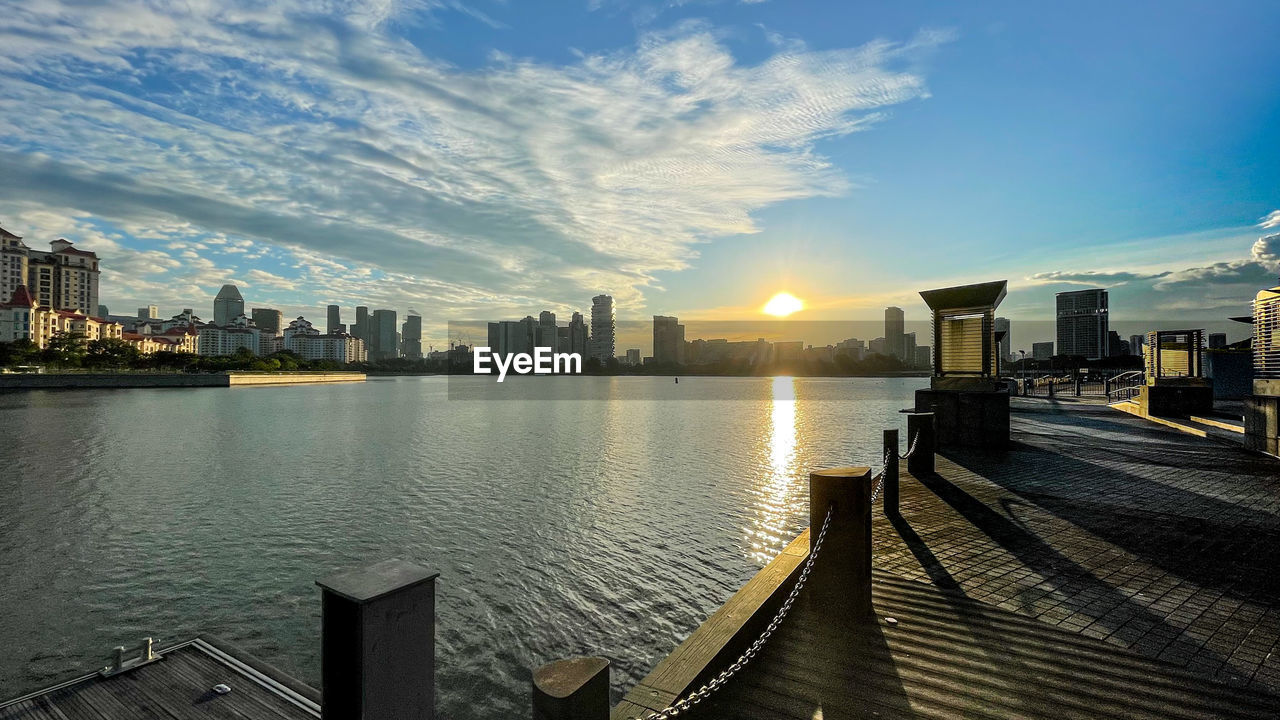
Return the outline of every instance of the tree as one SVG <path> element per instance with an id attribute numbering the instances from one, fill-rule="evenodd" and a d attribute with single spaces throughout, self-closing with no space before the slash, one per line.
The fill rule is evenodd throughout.
<path id="1" fill-rule="evenodd" d="M 0 366 L 15 366 L 32 364 L 40 358 L 40 349 L 30 340 L 25 338 L 10 342 L 0 343 Z"/>
<path id="2" fill-rule="evenodd" d="M 85 336 L 79 333 L 59 333 L 50 339 L 48 344 L 41 354 L 42 359 L 46 362 L 60 367 L 79 367 L 82 363 L 86 353 Z"/>
<path id="3" fill-rule="evenodd" d="M 86 366 L 93 367 L 112 367 L 117 368 L 131 366 L 139 361 L 141 354 L 135 345 L 121 339 L 113 338 L 105 338 L 88 342 L 83 361 Z"/>

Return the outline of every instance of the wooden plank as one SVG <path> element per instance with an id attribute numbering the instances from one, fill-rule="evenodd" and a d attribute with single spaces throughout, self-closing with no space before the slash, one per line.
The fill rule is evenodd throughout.
<path id="1" fill-rule="evenodd" d="M 644 708 L 654 702 L 654 698 L 668 698 L 665 704 L 686 694 L 729 665 L 754 637 L 747 637 L 755 629 L 764 625 L 790 588 L 809 552 L 809 531 L 805 530 L 700 626 L 673 652 L 658 663 L 655 667 L 612 713 L 612 718 L 625 718 L 632 706 Z M 662 709 L 664 704 L 652 709 Z"/>

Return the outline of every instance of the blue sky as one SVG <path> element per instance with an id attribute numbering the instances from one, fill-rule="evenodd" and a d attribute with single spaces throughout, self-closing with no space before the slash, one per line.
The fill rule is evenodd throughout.
<path id="1" fill-rule="evenodd" d="M 587 309 L 598 291 L 614 294 L 621 317 L 750 318 L 773 292 L 786 289 L 806 300 L 805 320 L 871 319 L 892 303 L 923 319 L 916 290 L 1007 277 L 1011 288 L 1004 310 L 1014 321 L 1050 318 L 1053 292 L 1094 285 L 1109 286 L 1116 318 L 1202 321 L 1245 312 L 1246 301 L 1280 271 L 1280 58 L 1274 50 L 1280 10 L 1276 3 L 986 3 L 708 2 L 377 0 L 10 2 L 0 11 L 0 90 L 9 102 L 0 120 L 0 224 L 39 247 L 63 235 L 103 257 L 102 299 L 116 312 L 155 302 L 168 314 L 189 306 L 206 315 L 219 285 L 236 281 L 249 302 L 319 319 L 327 302 L 421 311 L 438 344 L 448 321 Z"/>

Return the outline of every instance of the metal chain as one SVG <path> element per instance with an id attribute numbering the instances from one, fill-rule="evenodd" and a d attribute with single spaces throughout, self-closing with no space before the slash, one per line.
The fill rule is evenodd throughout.
<path id="1" fill-rule="evenodd" d="M 809 575 L 812 567 L 821 549 L 833 512 L 833 506 L 828 509 L 820 530 L 807 559 L 794 586 L 774 617 L 762 634 L 731 665 L 698 689 L 664 709 L 640 718 L 631 718 L 631 720 L 670 720 L 705 699 L 716 691 L 755 657 L 767 641 L 778 629 L 797 598 Z"/>
<path id="2" fill-rule="evenodd" d="M 874 505 L 884 485 L 886 473 L 883 469 L 877 477 L 877 483 L 875 489 L 874 489 L 870 499 L 870 504 Z"/>
<path id="3" fill-rule="evenodd" d="M 912 441 L 908 450 L 905 454 L 898 455 L 900 459 L 909 459 L 913 455 L 917 448 L 921 433 L 917 432 L 916 436 Z"/>

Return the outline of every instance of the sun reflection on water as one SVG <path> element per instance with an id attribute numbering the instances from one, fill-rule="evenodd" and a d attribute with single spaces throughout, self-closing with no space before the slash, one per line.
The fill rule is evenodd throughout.
<path id="1" fill-rule="evenodd" d="M 795 398 L 795 379 L 791 377 L 775 377 L 772 388 L 771 409 L 768 442 L 762 449 L 762 471 L 759 483 L 752 491 L 756 498 L 755 516 L 744 530 L 748 556 L 763 564 L 770 562 L 791 540 L 791 523 L 798 490 L 796 480 L 797 452 L 797 412 Z"/>

